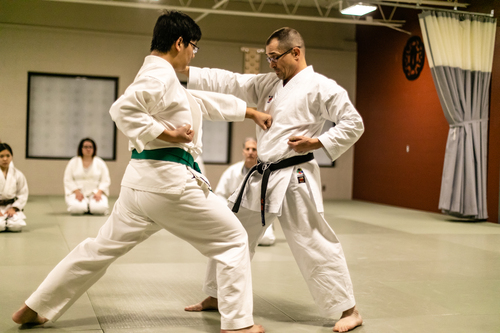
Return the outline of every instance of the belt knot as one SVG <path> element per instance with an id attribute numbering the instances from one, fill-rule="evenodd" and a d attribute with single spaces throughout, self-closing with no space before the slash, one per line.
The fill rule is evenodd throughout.
<path id="1" fill-rule="evenodd" d="M 249 170 L 242 184 L 236 200 L 232 210 L 235 213 L 237 213 L 241 204 L 243 193 L 249 178 L 255 171 L 263 175 L 262 179 L 261 188 L 261 216 L 262 226 L 265 226 L 265 199 L 269 177 L 271 172 L 292 166 L 300 164 L 305 163 L 314 159 L 313 153 L 309 153 L 305 155 L 299 155 L 295 156 L 275 162 L 260 162 Z"/>

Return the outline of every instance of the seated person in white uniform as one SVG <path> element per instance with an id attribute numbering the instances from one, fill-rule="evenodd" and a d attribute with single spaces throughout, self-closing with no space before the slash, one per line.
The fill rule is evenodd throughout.
<path id="1" fill-rule="evenodd" d="M 86 213 L 103 215 L 108 213 L 108 200 L 110 181 L 109 171 L 104 161 L 96 155 L 97 148 L 95 143 L 91 138 L 86 138 L 81 140 L 78 147 L 78 156 L 73 157 L 69 162 L 65 170 L 64 177 L 65 198 L 68 210 L 72 215 L 78 215 Z"/>
<path id="2" fill-rule="evenodd" d="M 15 168 L 12 161 L 13 157 L 13 153 L 11 147 L 5 143 L 0 143 L 0 168 L 2 172 L 0 174 L 0 231 L 12 231 L 17 232 L 21 231 L 26 225 L 23 209 L 26 204 L 28 197 L 28 188 L 26 179 L 22 172 Z"/>
<path id="3" fill-rule="evenodd" d="M 214 192 L 220 197 L 226 201 L 230 196 L 239 186 L 250 169 L 257 164 L 257 143 L 255 138 L 246 138 L 243 144 L 243 150 L 242 154 L 245 159 L 232 165 L 224 171 Z M 258 245 L 265 246 L 269 246 L 274 244 L 276 239 L 274 233 L 274 225 L 270 223 L 270 225 L 266 230 L 264 234 L 259 241 Z"/>

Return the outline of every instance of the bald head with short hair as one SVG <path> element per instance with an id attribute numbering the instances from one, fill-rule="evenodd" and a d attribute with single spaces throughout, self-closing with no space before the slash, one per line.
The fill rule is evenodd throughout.
<path id="1" fill-rule="evenodd" d="M 303 53 L 305 54 L 305 45 L 304 41 L 302 37 L 298 31 L 292 28 L 287 27 L 283 27 L 273 32 L 268 38 L 266 42 L 266 46 L 270 44 L 273 39 L 277 39 L 279 44 L 279 48 L 282 50 L 287 50 L 294 47 L 300 47 Z"/>

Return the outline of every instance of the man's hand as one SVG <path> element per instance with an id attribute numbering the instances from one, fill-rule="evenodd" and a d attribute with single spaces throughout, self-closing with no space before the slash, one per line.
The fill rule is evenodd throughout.
<path id="1" fill-rule="evenodd" d="M 81 202 L 84 198 L 83 194 L 82 193 L 79 189 L 76 190 L 72 193 L 74 193 L 77 200 Z"/>
<path id="2" fill-rule="evenodd" d="M 169 142 L 174 143 L 188 143 L 192 141 L 194 136 L 194 131 L 190 129 L 192 128 L 190 124 L 186 124 L 186 125 L 179 127 L 174 130 L 167 130 L 165 129 L 163 133 L 158 136 L 158 139 Z"/>
<path id="3" fill-rule="evenodd" d="M 264 130 L 266 130 L 271 127 L 272 121 L 272 116 L 268 114 L 261 112 L 258 111 L 252 108 L 247 107 L 245 118 L 249 118 L 253 120 L 256 124 Z"/>
<path id="4" fill-rule="evenodd" d="M 323 144 L 316 138 L 310 138 L 303 136 L 291 136 L 293 137 L 289 137 L 288 145 L 296 152 L 303 153 L 303 152 L 307 152 L 318 149 L 323 147 Z"/>

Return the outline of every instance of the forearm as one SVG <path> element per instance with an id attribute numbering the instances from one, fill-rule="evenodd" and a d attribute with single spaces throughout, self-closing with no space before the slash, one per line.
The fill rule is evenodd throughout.
<path id="1" fill-rule="evenodd" d="M 169 105 L 169 100 L 164 100 L 163 96 L 171 96 L 166 93 L 165 88 L 166 84 L 157 80 L 151 80 L 146 77 L 136 80 L 117 101 L 115 101 L 111 107 L 109 112 L 118 129 L 128 138 L 132 145 L 138 152 L 142 152 L 147 144 L 158 137 L 166 127 L 161 124 L 150 114 L 150 110 L 159 103 L 163 103 L 163 105 Z"/>
<path id="2" fill-rule="evenodd" d="M 27 196 L 25 197 L 19 198 L 12 204 L 12 208 L 14 208 L 18 210 L 22 210 L 25 206 L 27 202 Z"/>
<path id="3" fill-rule="evenodd" d="M 188 88 L 200 90 L 210 91 L 233 95 L 243 100 L 249 104 L 256 105 L 258 102 L 258 98 L 255 87 L 257 79 L 257 75 L 251 74 L 240 74 L 220 69 L 213 69 L 192 67 L 189 71 L 189 75 Z"/>
<path id="4" fill-rule="evenodd" d="M 109 195 L 109 191 L 110 181 L 106 181 L 108 182 L 101 182 L 98 187 L 97 190 L 98 193 L 103 193 L 107 195 Z"/>
<path id="5" fill-rule="evenodd" d="M 197 103 L 199 106 L 205 120 L 214 121 L 227 121 L 229 122 L 244 121 L 247 106 L 244 101 L 234 96 L 228 94 L 224 94 L 206 91 L 188 89 L 188 92 L 195 98 Z"/>
<path id="6" fill-rule="evenodd" d="M 245 118 L 254 120 L 257 112 L 258 112 L 257 110 L 253 108 L 247 107 L 245 114 Z"/>
<path id="7" fill-rule="evenodd" d="M 364 131 L 363 123 L 360 117 L 353 120 L 341 120 L 337 126 L 333 127 L 328 131 L 319 136 L 318 138 L 323 145 L 327 154 L 330 159 L 335 160 L 352 146 L 360 137 Z"/>
<path id="8" fill-rule="evenodd" d="M 165 129 L 157 138 L 158 139 L 159 139 L 166 142 L 175 143 L 179 141 L 176 141 L 176 138 L 174 134 L 174 131 Z"/>
<path id="9" fill-rule="evenodd" d="M 194 132 L 191 128 L 191 124 L 186 124 L 173 130 L 169 130 L 165 129 L 163 131 L 157 138 L 166 142 L 175 143 L 188 143 L 192 141 L 194 136 Z"/>
<path id="10" fill-rule="evenodd" d="M 310 150 L 316 150 L 324 147 L 321 141 L 317 138 L 312 138 L 309 140 L 309 144 Z"/>
<path id="11" fill-rule="evenodd" d="M 26 179 L 22 179 L 18 184 L 20 185 L 20 188 L 16 195 L 17 199 L 12 205 L 12 207 L 21 210 L 24 208 L 28 200 L 28 196 L 29 194 Z"/>
<path id="12" fill-rule="evenodd" d="M 300 153 L 304 153 L 316 150 L 324 147 L 321 141 L 317 138 L 311 138 L 303 136 L 293 136 L 289 138 L 288 145 L 295 151 Z"/>
<path id="13" fill-rule="evenodd" d="M 111 182 L 111 181 L 108 168 L 107 167 L 103 161 L 101 181 L 99 185 L 98 190 L 107 195 L 109 195 L 109 189 Z"/>

